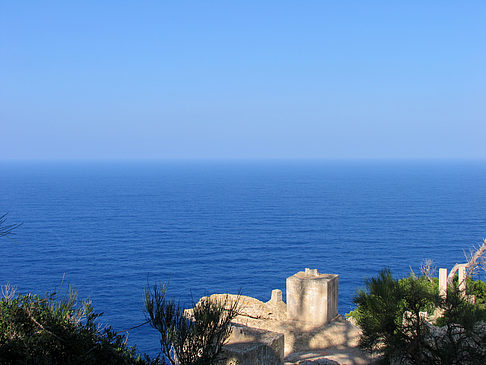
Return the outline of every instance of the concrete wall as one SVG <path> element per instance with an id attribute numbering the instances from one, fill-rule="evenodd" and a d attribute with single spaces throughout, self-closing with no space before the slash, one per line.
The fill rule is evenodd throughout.
<path id="1" fill-rule="evenodd" d="M 284 365 L 284 335 L 279 333 L 238 325 L 234 325 L 232 333 L 227 343 L 223 348 L 222 356 L 224 360 L 222 364 L 229 365 Z"/>
<path id="2" fill-rule="evenodd" d="M 318 273 L 317 269 L 307 269 L 287 278 L 287 319 L 311 324 L 316 327 L 321 326 L 329 322 L 337 316 L 338 312 L 338 275 L 332 274 L 322 274 Z"/>

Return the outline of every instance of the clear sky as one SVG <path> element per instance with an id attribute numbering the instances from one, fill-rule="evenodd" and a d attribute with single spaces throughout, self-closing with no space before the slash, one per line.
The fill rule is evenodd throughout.
<path id="1" fill-rule="evenodd" d="M 249 158 L 486 158 L 486 1 L 283 1 L 85 1 L 16 1 L 0 1 L 0 159 L 102 159 Z"/>

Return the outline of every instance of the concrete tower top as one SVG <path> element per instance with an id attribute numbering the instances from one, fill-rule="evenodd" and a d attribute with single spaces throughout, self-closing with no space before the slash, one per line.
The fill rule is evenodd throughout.
<path id="1" fill-rule="evenodd" d="M 338 277 L 338 275 L 334 274 L 323 274 L 319 273 L 317 269 L 313 269 L 305 268 L 305 271 L 301 271 L 293 275 L 292 277 L 299 279 L 305 279 L 320 280 L 318 279 L 330 280 L 336 277 Z"/>

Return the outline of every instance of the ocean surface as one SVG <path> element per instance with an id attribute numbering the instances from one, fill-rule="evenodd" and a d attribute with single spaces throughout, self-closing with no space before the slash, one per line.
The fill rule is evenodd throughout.
<path id="1" fill-rule="evenodd" d="M 465 261 L 463 252 L 486 236 L 486 162 L 458 161 L 268 161 L 185 162 L 98 162 L 54 163 L 0 162 L 0 213 L 8 212 L 8 223 L 24 222 L 12 240 L 0 239 L 0 283 L 11 282 L 20 291 L 41 293 L 57 288 L 63 279 L 78 289 L 80 298 L 91 298 L 96 312 L 104 312 L 102 320 L 120 331 L 144 323 L 143 302 L 144 288 L 157 282 L 169 282 L 168 295 L 187 305 L 205 294 L 239 292 L 267 302 L 272 289 L 281 288 L 285 292 L 285 279 L 306 267 L 317 268 L 321 273 L 339 273 L 339 312 L 344 314 L 353 308 L 352 299 L 357 289 L 363 287 L 363 279 L 374 275 L 382 268 L 389 267 L 397 277 L 407 275 L 412 267 L 416 272 L 423 259 L 430 258 L 440 267 L 451 268 L 455 263 Z M 158 333 L 146 325 L 129 331 L 129 344 L 138 344 L 139 352 L 157 353 Z"/>

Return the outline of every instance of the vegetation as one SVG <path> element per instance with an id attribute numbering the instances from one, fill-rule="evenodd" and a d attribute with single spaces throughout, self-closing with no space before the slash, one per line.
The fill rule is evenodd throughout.
<path id="1" fill-rule="evenodd" d="M 474 280 L 468 276 L 466 283 L 466 291 L 468 295 L 473 295 L 475 298 L 475 302 L 482 311 L 486 311 L 486 282 L 479 280 Z M 484 317 L 486 320 L 486 313 Z"/>
<path id="2" fill-rule="evenodd" d="M 118 334 L 109 326 L 100 326 L 96 320 L 102 315 L 94 313 L 90 301 L 78 301 L 76 292 L 69 288 L 60 297 L 56 292 L 42 296 L 31 294 L 17 295 L 14 288 L 6 284 L 2 289 L 3 297 L 0 301 L 0 363 L 7 365 L 27 364 L 46 365 L 116 364 L 127 365 L 163 365 L 167 360 L 173 365 L 206 365 L 218 363 L 221 350 L 231 331 L 230 322 L 237 314 L 238 303 L 215 302 L 205 298 L 196 305 L 189 316 L 180 305 L 166 298 L 166 286 L 156 286 L 151 290 L 147 289 L 145 293 L 147 320 L 149 324 L 160 332 L 162 354 L 153 359 L 146 355 L 137 355 L 135 346 L 127 346 L 125 337 Z"/>
<path id="3" fill-rule="evenodd" d="M 470 292 L 474 292 L 478 299 L 476 303 L 469 302 L 459 290 L 456 279 L 449 288 L 446 298 L 440 298 L 438 291 L 438 280 L 430 280 L 425 276 L 416 277 L 413 273 L 407 278 L 397 280 L 392 277 L 390 270 L 386 269 L 379 273 L 377 277 L 366 281 L 366 290 L 360 290 L 354 300 L 358 308 L 348 315 L 356 320 L 363 332 L 359 345 L 366 351 L 381 355 L 385 364 L 393 360 L 413 364 L 482 364 L 486 355 L 486 329 L 482 323 L 486 318 L 484 303 L 486 285 L 482 282 L 469 280 Z M 434 322 L 433 312 L 436 318 Z"/>
<path id="4" fill-rule="evenodd" d="M 5 297 L 0 300 L 0 364 L 31 364 L 48 365 L 61 364 L 65 365 L 90 364 L 147 364 L 151 363 L 147 356 L 144 360 L 135 354 L 135 347 L 128 347 L 124 337 L 117 334 L 108 326 L 101 327 L 95 322 L 100 315 L 93 312 L 92 305 L 88 301 L 79 302 L 75 291 L 68 289 L 65 294 L 59 297 L 56 293 L 47 294 L 42 297 L 34 294 L 16 295 L 14 290 L 5 285 L 3 292 Z"/>
<path id="5" fill-rule="evenodd" d="M 190 320 L 181 305 L 166 298 L 166 285 L 156 285 L 151 289 L 145 289 L 145 307 L 147 318 L 151 326 L 160 333 L 160 341 L 162 354 L 169 360 L 172 365 L 205 365 L 217 363 L 223 345 L 231 333 L 230 322 L 238 313 L 238 300 L 234 303 L 212 301 L 208 298 L 203 298 L 193 308 Z"/>
<path id="6" fill-rule="evenodd" d="M 441 301 L 441 308 L 443 312 L 443 316 L 439 317 L 436 324 L 441 327 L 436 336 L 431 337 L 430 346 L 430 354 L 435 364 L 484 364 L 484 360 L 486 356 L 486 339 L 485 312 L 481 305 L 474 304 L 464 299 L 462 293 L 458 290 L 458 286 L 454 283 L 447 293 L 447 298 Z"/>

